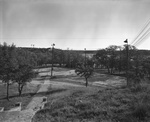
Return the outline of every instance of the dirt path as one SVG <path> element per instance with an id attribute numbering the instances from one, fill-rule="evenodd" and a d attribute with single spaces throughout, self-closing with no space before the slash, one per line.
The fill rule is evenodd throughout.
<path id="1" fill-rule="evenodd" d="M 31 122 L 31 119 L 37 110 L 41 109 L 42 105 L 43 97 L 34 97 L 30 103 L 28 105 L 25 110 L 19 111 L 6 112 L 2 112 L 0 118 L 0 122 Z M 46 92 L 47 91 L 50 84 L 50 81 L 49 80 L 45 80 L 44 84 L 42 84 L 40 89 L 39 89 L 37 93 L 44 92 Z"/>

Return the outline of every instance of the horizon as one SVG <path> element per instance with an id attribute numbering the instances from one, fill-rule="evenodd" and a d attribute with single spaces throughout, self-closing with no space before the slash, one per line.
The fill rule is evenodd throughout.
<path id="1" fill-rule="evenodd" d="M 57 47 L 55 48 L 54 46 L 55 49 L 67 51 L 81 51 L 85 52 L 85 49 L 68 49 L 70 48 L 64 49 Z M 16 48 L 23 48 L 36 49 L 51 49 L 53 47 L 47 47 L 49 48 L 43 47 L 18 47 L 15 45 Z M 86 49 L 87 53 L 89 51 L 96 51 L 101 50 L 107 48 L 106 46 L 105 48 L 93 49 Z M 138 49 L 137 47 L 137 49 L 142 51 L 142 50 L 146 51 L 150 51 L 150 49 Z M 111 46 L 111 45 L 110 44 L 110 46 Z"/>

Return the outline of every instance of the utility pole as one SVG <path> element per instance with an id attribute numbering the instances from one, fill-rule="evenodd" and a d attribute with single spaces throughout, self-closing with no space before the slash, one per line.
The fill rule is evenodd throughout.
<path id="1" fill-rule="evenodd" d="M 127 86 L 129 86 L 129 52 L 128 39 L 127 39 L 123 42 L 127 43 L 126 47 L 127 59 L 127 63 L 126 74 L 127 82 Z"/>
<path id="2" fill-rule="evenodd" d="M 85 52 L 85 68 L 86 66 L 86 48 L 84 48 Z"/>
<path id="3" fill-rule="evenodd" d="M 68 62 L 67 60 L 68 65 L 67 63 L 69 69 L 70 67 L 70 53 L 69 48 L 67 48 L 68 54 L 68 60 L 67 58 Z"/>
<path id="4" fill-rule="evenodd" d="M 120 47 L 120 51 L 119 64 L 119 75 L 121 71 L 122 62 L 121 64 L 121 55 L 122 51 L 120 46 L 119 49 Z"/>
<path id="5" fill-rule="evenodd" d="M 54 43 L 50 46 L 52 46 L 52 60 L 51 64 L 52 62 L 51 67 L 51 79 L 53 75 L 53 61 L 54 49 L 55 44 Z"/>

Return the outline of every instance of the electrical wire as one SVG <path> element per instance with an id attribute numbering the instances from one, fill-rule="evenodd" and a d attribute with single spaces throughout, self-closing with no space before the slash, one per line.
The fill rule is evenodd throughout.
<path id="1" fill-rule="evenodd" d="M 133 44 L 136 46 L 138 46 L 147 39 L 150 35 L 150 29 L 149 27 L 149 31 L 142 36 L 137 43 Z"/>
<path id="2" fill-rule="evenodd" d="M 149 35 L 150 31 L 150 27 L 149 27 L 143 31 L 145 32 L 141 34 L 136 41 L 136 43 L 135 41 L 133 45 L 136 46 L 143 42 L 144 40 L 145 42 L 145 38 Z"/>
<path id="3" fill-rule="evenodd" d="M 131 43 L 131 45 L 133 45 L 139 40 L 137 40 L 142 34 L 146 29 L 150 23 L 150 17 L 147 22 L 146 22 L 141 30 L 135 38 Z"/>

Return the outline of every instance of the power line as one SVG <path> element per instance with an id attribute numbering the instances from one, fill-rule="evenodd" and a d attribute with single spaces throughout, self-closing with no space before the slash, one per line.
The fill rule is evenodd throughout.
<path id="1" fill-rule="evenodd" d="M 144 33 L 140 36 L 139 36 L 138 40 L 133 44 L 136 45 L 136 43 L 140 42 L 143 37 L 150 31 L 150 27 L 146 29 Z"/>
<path id="2" fill-rule="evenodd" d="M 148 26 L 150 23 L 150 17 L 147 22 L 146 22 L 141 30 L 135 38 L 131 43 L 132 45 L 138 41 L 137 39 L 138 39 Z M 137 40 L 137 41 L 136 42 L 136 40 Z"/>
<path id="3" fill-rule="evenodd" d="M 145 40 L 142 39 L 146 39 L 144 38 L 148 36 L 150 31 L 150 27 L 149 27 L 143 31 L 145 33 L 141 33 L 143 34 L 139 36 L 137 41 L 136 42 L 135 41 L 133 45 L 137 45 Z"/>
<path id="4" fill-rule="evenodd" d="M 150 29 L 149 27 L 149 32 L 145 33 L 135 45 L 136 46 L 138 46 L 149 37 L 150 33 Z"/>

